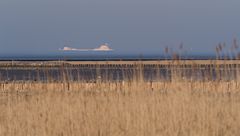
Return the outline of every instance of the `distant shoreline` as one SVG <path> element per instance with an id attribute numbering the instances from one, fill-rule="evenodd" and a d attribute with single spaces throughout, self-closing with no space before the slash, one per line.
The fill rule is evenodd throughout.
<path id="1" fill-rule="evenodd" d="M 149 66 L 158 65 L 204 65 L 240 65 L 240 60 L 218 60 L 214 59 L 210 60 L 143 60 L 139 59 L 137 60 L 131 59 L 133 60 L 84 60 L 80 61 L 74 60 L 48 60 L 47 61 L 41 60 L 29 60 L 23 61 L 25 60 L 17 61 L 11 61 L 3 60 L 5 61 L 0 61 L 0 67 L 39 67 L 37 66 L 43 67 L 47 66 L 45 67 L 51 66 L 49 67 L 69 66 L 74 66 L 72 67 L 79 66 L 98 65 L 105 65 L 103 66 L 111 65 L 115 65 L 120 66 L 118 65 L 124 66 L 128 66 L 133 65 L 131 66 L 140 65 L 151 65 Z"/>
<path id="2" fill-rule="evenodd" d="M 132 55 L 110 54 L 112 55 L 107 54 L 89 55 L 73 55 L 67 54 L 65 55 L 28 55 L 4 56 L 0 56 L 0 61 L 60 61 L 58 60 L 63 61 L 128 61 L 147 60 L 145 61 L 152 60 L 170 60 L 174 57 L 173 56 L 167 55 L 159 55 L 155 54 L 151 55 L 138 55 L 134 54 Z M 216 58 L 216 56 L 212 55 L 182 55 L 178 57 L 182 60 L 215 60 Z"/>
<path id="3" fill-rule="evenodd" d="M 107 58 L 101 57 L 69 57 L 63 58 L 65 57 L 59 58 L 55 57 L 43 58 L 38 57 L 34 58 L 16 58 L 18 57 L 10 58 L 1 58 L 0 56 L 0 61 L 137 61 L 141 60 L 143 61 L 147 61 L 170 60 L 216 60 L 216 57 L 189 57 L 176 59 L 172 59 L 171 57 L 166 58 L 162 57 L 148 57 L 144 58 L 138 57 L 111 57 Z M 218 59 L 221 60 L 225 60 L 223 59 Z M 228 60 L 232 60 L 234 59 L 230 59 Z"/>
<path id="4" fill-rule="evenodd" d="M 184 58 L 180 59 L 162 58 L 85 58 L 79 59 L 71 58 L 61 59 L 63 58 L 57 59 L 39 59 L 41 58 L 33 59 L 1 59 L 0 57 L 0 62 L 6 62 L 10 61 L 10 62 L 14 61 L 21 62 L 42 62 L 59 61 L 73 61 L 75 62 L 80 61 L 84 62 L 89 61 L 94 61 L 98 62 L 105 61 L 178 61 L 197 61 L 206 60 L 210 60 L 217 61 L 215 60 L 224 61 L 236 61 L 240 60 L 240 59 L 217 59 L 213 57 L 211 58 Z"/>
<path id="5" fill-rule="evenodd" d="M 143 59 L 145 58 L 141 59 L 140 58 L 138 59 L 126 59 L 114 58 L 112 59 L 0 59 L 0 62 L 14 61 L 25 62 L 25 61 L 28 62 L 34 61 L 39 62 L 46 61 L 44 62 L 53 61 L 84 61 L 82 62 L 87 61 L 163 61 L 167 60 L 172 61 L 181 60 L 179 61 L 184 60 L 194 60 L 192 61 L 197 60 L 217 60 L 212 58 L 210 59 Z M 220 60 L 225 60 L 223 59 L 217 59 Z M 233 59 L 231 60 L 235 60 L 237 59 Z"/>

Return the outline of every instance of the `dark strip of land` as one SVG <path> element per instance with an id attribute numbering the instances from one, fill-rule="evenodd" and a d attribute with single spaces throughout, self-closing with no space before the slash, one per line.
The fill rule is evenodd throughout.
<path id="1" fill-rule="evenodd" d="M 38 66 L 45 67 L 49 67 L 70 66 L 91 66 L 102 65 L 106 66 L 108 65 L 125 66 L 144 65 L 163 65 L 161 66 L 168 65 L 240 65 L 240 60 L 139 60 L 137 61 L 0 61 L 0 67 L 40 67 Z"/>

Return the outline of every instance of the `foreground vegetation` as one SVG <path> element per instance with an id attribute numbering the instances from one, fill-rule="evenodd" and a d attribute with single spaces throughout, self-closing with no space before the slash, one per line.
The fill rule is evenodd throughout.
<path id="1" fill-rule="evenodd" d="M 240 86 L 239 81 L 233 81 L 182 81 L 160 82 L 131 82 L 129 81 L 96 83 L 76 82 L 49 83 L 33 82 L 24 82 L 0 83 L 0 135 L 9 136 L 28 136 L 64 136 L 68 135 L 99 136 L 131 136 L 135 135 L 142 136 L 154 136 L 158 135 L 167 136 L 232 136 L 240 134 Z"/>

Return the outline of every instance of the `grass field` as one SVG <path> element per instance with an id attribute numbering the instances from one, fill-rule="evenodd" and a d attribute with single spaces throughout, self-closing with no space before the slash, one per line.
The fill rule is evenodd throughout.
<path id="1" fill-rule="evenodd" d="M 238 136 L 240 132 L 240 82 L 237 77 L 232 80 L 191 80 L 182 78 L 178 71 L 175 71 L 175 75 L 172 76 L 170 81 L 160 81 L 150 82 L 139 79 L 142 75 L 137 75 L 132 80 L 114 81 L 103 81 L 89 82 L 77 81 L 45 82 L 34 81 L 0 82 L 0 135 L 7 136 L 74 136 L 135 136 L 187 136 Z"/>
<path id="2" fill-rule="evenodd" d="M 57 135 L 61 136 L 68 135 L 76 135 L 119 136 L 145 135 L 182 136 L 188 135 L 195 136 L 236 136 L 240 134 L 240 95 L 239 91 L 240 87 L 239 83 L 235 81 L 227 82 L 220 82 L 215 81 L 211 82 L 160 82 L 150 83 L 142 82 L 94 83 L 16 83 L 1 84 L 0 109 L 0 135 L 11 136 L 17 135 L 22 136 L 30 135 L 51 136 Z"/>

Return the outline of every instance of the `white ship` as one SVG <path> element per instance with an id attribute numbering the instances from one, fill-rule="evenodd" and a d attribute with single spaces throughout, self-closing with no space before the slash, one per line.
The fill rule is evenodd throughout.
<path id="1" fill-rule="evenodd" d="M 108 44 L 103 44 L 101 45 L 100 46 L 100 47 L 92 49 L 82 49 L 67 47 L 66 46 L 62 49 L 58 49 L 60 50 L 63 51 L 112 51 L 114 50 L 110 48 Z"/>

